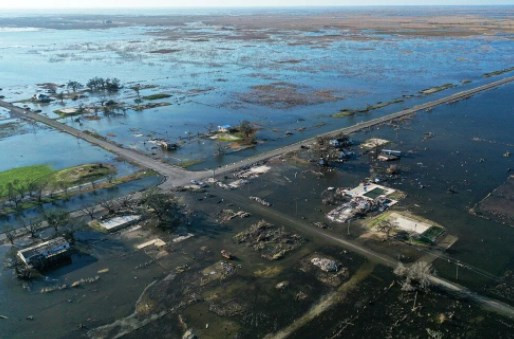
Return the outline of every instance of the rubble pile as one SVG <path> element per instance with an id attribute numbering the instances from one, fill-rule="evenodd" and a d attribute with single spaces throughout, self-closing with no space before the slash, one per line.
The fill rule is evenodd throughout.
<path id="1" fill-rule="evenodd" d="M 327 272 L 338 272 L 341 265 L 341 264 L 336 261 L 332 259 L 315 257 L 311 259 L 311 263 L 316 266 L 320 268 L 322 271 Z"/>
<path id="2" fill-rule="evenodd" d="M 230 317 L 240 315 L 242 315 L 246 309 L 245 306 L 238 303 L 234 301 L 228 301 L 230 302 L 222 303 L 223 304 L 211 303 L 209 306 L 209 311 L 213 312 L 219 316 L 226 317 Z"/>
<path id="3" fill-rule="evenodd" d="M 266 207 L 270 207 L 271 205 L 271 203 L 261 198 L 254 196 L 250 196 L 249 199 L 253 200 L 262 205 Z"/>
<path id="4" fill-rule="evenodd" d="M 236 267 L 232 263 L 222 260 L 221 260 L 206 268 L 202 270 L 202 276 L 200 284 L 203 286 L 208 284 L 213 281 L 221 281 L 226 279 L 232 276 L 236 273 Z"/>
<path id="5" fill-rule="evenodd" d="M 231 209 L 224 209 L 218 214 L 218 219 L 220 223 L 225 223 L 233 219 L 238 218 L 242 218 L 240 219 L 246 218 L 250 216 L 250 214 L 246 212 L 241 210 L 237 212 L 235 212 Z"/>
<path id="6" fill-rule="evenodd" d="M 282 258 L 289 252 L 294 250 L 300 246 L 303 240 L 299 235 L 286 232 L 282 229 L 270 224 L 263 220 L 253 225 L 247 230 L 239 233 L 234 236 L 234 239 L 239 243 L 245 243 L 253 247 L 256 251 L 260 252 L 262 257 L 271 260 L 277 260 Z"/>

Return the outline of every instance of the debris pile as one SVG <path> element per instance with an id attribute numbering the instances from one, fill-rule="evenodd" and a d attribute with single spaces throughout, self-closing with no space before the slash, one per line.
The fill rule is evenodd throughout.
<path id="1" fill-rule="evenodd" d="M 322 271 L 327 272 L 338 272 L 341 265 L 341 264 L 336 261 L 332 259 L 316 257 L 315 257 L 311 259 L 311 263 L 316 266 L 319 267 Z"/>
<path id="2" fill-rule="evenodd" d="M 246 307 L 234 301 L 230 301 L 222 304 L 211 303 L 209 306 L 209 310 L 219 316 L 226 317 L 231 317 L 239 315 L 242 315 L 246 309 Z"/>
<path id="3" fill-rule="evenodd" d="M 260 252 L 262 257 L 271 260 L 277 260 L 283 258 L 287 253 L 296 249 L 301 245 L 303 240 L 299 235 L 286 232 L 283 228 L 279 228 L 263 220 L 253 225 L 247 230 L 239 233 L 234 236 L 234 239 L 239 243 L 245 243 L 253 247 L 255 251 Z"/>
<path id="4" fill-rule="evenodd" d="M 255 166 L 248 169 L 243 170 L 235 174 L 236 177 L 240 179 L 253 179 L 258 177 L 263 174 L 268 173 L 271 168 L 270 166 L 264 165 L 258 165 L 260 166 Z"/>
<path id="5" fill-rule="evenodd" d="M 242 218 L 240 219 L 246 218 L 250 216 L 250 214 L 246 212 L 241 210 L 237 212 L 232 211 L 234 210 L 228 209 L 224 209 L 218 214 L 218 219 L 220 223 L 225 223 L 233 219 L 238 218 Z"/>
<path id="6" fill-rule="evenodd" d="M 206 268 L 202 272 L 201 285 L 203 286 L 213 281 L 219 281 L 224 280 L 230 277 L 236 273 L 236 269 L 235 265 L 227 261 L 221 260 Z"/>
<path id="7" fill-rule="evenodd" d="M 272 206 L 270 205 L 272 204 L 267 201 L 261 198 L 254 196 L 250 196 L 249 199 L 252 200 L 253 200 L 264 206 L 268 207 Z"/>

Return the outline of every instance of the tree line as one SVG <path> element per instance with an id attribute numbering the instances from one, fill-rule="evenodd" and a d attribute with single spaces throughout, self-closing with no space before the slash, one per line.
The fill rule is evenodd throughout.
<path id="1" fill-rule="evenodd" d="M 86 87 L 90 90 L 96 92 L 104 91 L 112 93 L 118 91 L 123 87 L 120 80 L 116 78 L 107 78 L 105 79 L 101 77 L 94 77 L 87 81 L 86 86 L 77 81 L 71 80 L 66 84 L 66 88 L 74 93 L 78 90 Z"/>

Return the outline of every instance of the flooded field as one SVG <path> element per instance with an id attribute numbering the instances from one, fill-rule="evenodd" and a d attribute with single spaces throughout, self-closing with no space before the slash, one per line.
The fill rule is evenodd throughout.
<path id="1" fill-rule="evenodd" d="M 320 20 L 328 14 L 315 12 L 312 17 L 300 11 L 297 15 L 310 17 L 298 27 L 287 28 L 280 22 L 291 20 L 297 23 L 297 17 L 283 14 L 264 19 L 258 14 L 241 13 L 241 21 L 222 15 L 210 19 L 204 16 L 171 17 L 167 22 L 151 17 L 125 17 L 119 25 L 116 17 L 110 18 L 111 27 L 98 27 L 93 23 L 106 21 L 108 17 L 72 18 L 74 24 L 92 25 L 92 29 L 56 29 L 51 25 L 32 30 L 8 30 L 1 32 L 3 81 L 5 85 L 1 94 L 9 101 L 23 100 L 18 105 L 26 105 L 51 117 L 59 118 L 54 111 L 91 105 L 98 105 L 94 115 L 72 116 L 60 120 L 80 129 L 93 131 L 113 141 L 176 164 L 200 170 L 239 160 L 247 156 L 312 136 L 320 132 L 344 126 L 456 91 L 478 85 L 487 80 L 483 74 L 505 69 L 512 61 L 511 31 L 501 26 L 504 22 L 485 10 L 479 17 L 490 25 L 486 35 L 479 35 L 473 30 L 467 31 L 465 39 L 449 29 L 448 34 L 433 34 L 421 27 L 413 27 L 414 35 L 388 29 L 364 29 L 353 26 L 355 22 L 346 18 L 356 13 L 333 13 L 347 22 L 348 27 L 321 25 Z M 125 88 L 112 95 L 85 93 L 74 99 L 56 99 L 50 103 L 36 104 L 23 101 L 38 93 L 44 93 L 49 84 L 64 85 L 71 80 L 84 84 L 95 76 L 120 79 Z M 206 136 L 220 125 L 236 126 L 246 119 L 258 128 L 258 147 L 237 151 L 226 144 L 222 156 L 217 152 L 220 147 Z M 333 115 L 344 109 L 360 109 L 372 106 L 387 108 L 335 119 Z M 162 151 L 151 140 L 166 140 L 181 146 L 177 151 Z M 110 100 L 117 101 L 124 110 L 106 112 L 100 105 Z M 134 109 L 134 101 L 169 105 L 141 110 Z M 449 83 L 453 87 L 442 91 L 419 92 Z M 4 25 L 24 26 L 22 18 L 17 21 L 4 19 Z M 71 88 L 57 87 L 57 92 L 71 93 Z M 411 13 L 405 12 L 407 22 Z"/>
<path id="2" fill-rule="evenodd" d="M 2 206 L 0 222 L 0 338 L 138 338 L 146 336 L 177 338 L 330 338 L 351 337 L 432 338 L 510 338 L 514 322 L 514 261 L 511 188 L 514 163 L 513 84 L 505 84 L 461 100 L 335 138 L 311 138 L 295 151 L 219 174 L 217 167 L 296 142 L 513 75 L 512 6 L 495 9 L 468 8 L 413 10 L 314 9 L 276 10 L 231 10 L 210 12 L 142 13 L 43 16 L 39 13 L 22 17 L 0 12 L 0 99 L 83 131 L 100 141 L 134 151 L 128 159 L 151 159 L 154 167 L 139 167 L 98 146 L 39 123 L 32 123 L 0 108 L 0 195 Z M 20 179 L 42 172 L 53 179 L 51 188 L 20 187 Z M 167 162 L 194 171 L 210 169 L 201 180 Z M 181 175 L 187 178 L 185 187 L 174 183 Z M 171 176 L 160 175 L 146 168 L 158 168 Z M 57 178 L 74 185 L 62 189 Z"/>

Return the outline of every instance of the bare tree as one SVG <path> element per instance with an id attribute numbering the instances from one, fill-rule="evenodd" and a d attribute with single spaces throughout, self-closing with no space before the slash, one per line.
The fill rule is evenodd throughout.
<path id="1" fill-rule="evenodd" d="M 114 174 L 110 174 L 107 176 L 107 180 L 109 184 L 112 184 L 115 178 L 115 175 Z"/>
<path id="2" fill-rule="evenodd" d="M 28 232 L 31 238 L 37 238 L 37 233 L 41 226 L 42 222 L 41 220 L 37 219 L 30 219 L 26 221 L 24 220 L 22 220 L 22 222 L 26 231 Z"/>
<path id="3" fill-rule="evenodd" d="M 42 202 L 43 194 L 44 191 L 48 183 L 47 180 L 40 180 L 42 179 L 38 180 L 34 188 L 34 195 L 37 201 L 40 203 Z"/>
<path id="4" fill-rule="evenodd" d="M 55 233 L 57 233 L 61 227 L 68 225 L 70 221 L 70 215 L 68 212 L 64 211 L 50 211 L 52 212 L 45 213 L 44 217 L 48 224 L 48 226 L 52 227 L 54 229 Z"/>
<path id="5" fill-rule="evenodd" d="M 157 192 L 158 191 L 150 191 L 144 198 L 144 204 L 147 209 L 147 217 L 155 219 L 157 222 L 157 227 L 161 229 L 170 231 L 173 230 L 186 220 L 186 215 L 183 211 L 183 209 L 175 198 L 171 195 Z"/>
<path id="6" fill-rule="evenodd" d="M 133 206 L 134 201 L 132 197 L 133 196 L 127 195 L 123 197 L 122 196 L 119 200 L 120 204 L 123 208 L 129 208 Z"/>
<path id="7" fill-rule="evenodd" d="M 221 158 L 225 155 L 226 151 L 225 145 L 222 145 L 224 144 L 220 142 L 216 142 L 216 151 L 215 155 L 219 158 Z"/>
<path id="8" fill-rule="evenodd" d="M 378 229 L 382 232 L 386 234 L 386 239 L 389 240 L 390 238 L 390 234 L 393 229 L 394 225 L 389 221 L 385 220 L 378 225 Z"/>
<path id="9" fill-rule="evenodd" d="M 58 98 L 62 106 L 63 104 L 64 106 L 64 97 L 65 97 L 63 92 L 58 92 L 60 93 L 56 94 L 57 100 Z"/>
<path id="10" fill-rule="evenodd" d="M 106 200 L 102 202 L 99 204 L 109 212 L 107 213 L 113 214 L 116 212 L 117 208 L 117 207 L 114 201 L 110 200 Z"/>
<path id="11" fill-rule="evenodd" d="M 95 218 L 96 210 L 96 206 L 94 205 L 90 205 L 92 206 L 87 206 L 82 209 L 82 210 L 84 213 L 84 214 L 88 215 L 91 220 L 93 220 Z"/>
<path id="12" fill-rule="evenodd" d="M 11 244 L 12 245 L 14 245 L 14 242 L 16 238 L 16 234 L 15 230 L 11 227 L 10 226 L 6 229 L 5 234 L 5 235 L 7 239 Z"/>
<path id="13" fill-rule="evenodd" d="M 25 193 L 25 186 L 21 184 L 19 180 L 15 180 L 6 184 L 7 195 L 7 200 L 11 202 L 15 207 L 17 209 L 22 201 Z"/>
<path id="14" fill-rule="evenodd" d="M 242 139 L 242 143 L 246 145 L 256 144 L 255 143 L 255 128 L 251 125 L 249 121 L 243 120 L 240 124 L 239 129 Z"/>
<path id="15" fill-rule="evenodd" d="M 67 88 L 72 90 L 75 93 L 79 88 L 83 88 L 83 85 L 76 81 L 72 81 L 70 80 L 67 84 Z"/>
<path id="16" fill-rule="evenodd" d="M 37 188 L 38 184 L 38 180 L 36 179 L 28 179 L 26 183 L 27 192 L 30 197 L 33 197 Z"/>
<path id="17" fill-rule="evenodd" d="M 432 268 L 430 264 L 423 261 L 419 261 L 407 267 L 400 263 L 394 271 L 395 274 L 405 278 L 404 282 L 402 284 L 402 291 L 414 291 L 419 290 L 426 291 L 431 284 L 430 279 Z"/>
<path id="18" fill-rule="evenodd" d="M 69 198 L 69 188 L 68 183 L 62 181 L 58 183 L 58 185 L 60 189 L 64 196 L 64 200 L 68 200 Z"/>

